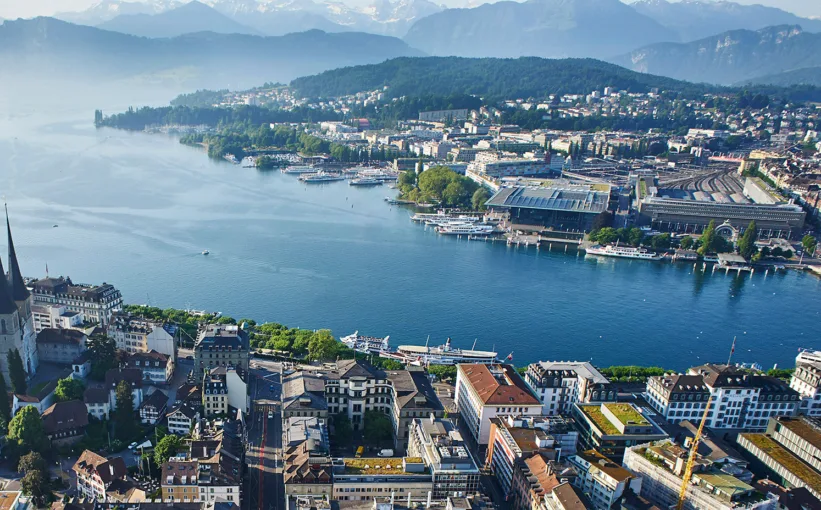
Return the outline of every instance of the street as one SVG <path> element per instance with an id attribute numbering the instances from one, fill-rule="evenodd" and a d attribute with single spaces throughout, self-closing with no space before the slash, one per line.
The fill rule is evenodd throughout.
<path id="1" fill-rule="evenodd" d="M 252 362 L 250 373 L 250 392 L 252 400 L 251 413 L 249 420 L 247 463 L 248 463 L 248 484 L 245 498 L 249 509 L 280 510 L 284 505 L 284 485 L 281 471 L 282 441 L 282 431 L 280 406 L 281 386 L 279 368 L 268 363 L 264 364 Z"/>

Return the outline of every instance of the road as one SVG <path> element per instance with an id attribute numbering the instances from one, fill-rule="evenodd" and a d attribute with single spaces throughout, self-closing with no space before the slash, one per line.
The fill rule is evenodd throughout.
<path id="1" fill-rule="evenodd" d="M 284 487 L 281 469 L 282 449 L 282 431 L 280 407 L 281 389 L 280 375 L 278 367 L 253 363 L 250 370 L 252 406 L 249 430 L 249 447 L 247 456 L 249 469 L 246 496 L 248 509 L 279 510 L 284 508 Z"/>

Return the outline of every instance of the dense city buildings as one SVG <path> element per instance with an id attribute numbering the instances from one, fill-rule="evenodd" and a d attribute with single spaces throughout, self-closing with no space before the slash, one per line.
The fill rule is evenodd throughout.
<path id="1" fill-rule="evenodd" d="M 790 387 L 799 393 L 801 400 L 798 413 L 810 416 L 821 416 L 821 352 L 817 351 L 801 351 L 796 358 L 796 367 L 790 379 Z"/>
<path id="2" fill-rule="evenodd" d="M 591 501 L 596 510 L 606 510 L 614 507 L 617 502 L 626 492 L 631 491 L 636 494 L 641 493 L 641 478 L 631 472 L 595 450 L 588 450 L 571 456 L 569 460 L 577 475 L 573 481 L 574 486 L 578 487 Z"/>
<path id="3" fill-rule="evenodd" d="M 108 336 L 115 341 L 117 348 L 128 353 L 147 353 L 153 351 L 163 354 L 171 358 L 172 364 L 176 357 L 175 341 L 173 335 L 169 332 L 171 328 L 122 311 L 118 311 L 112 314 L 107 330 Z"/>
<path id="4" fill-rule="evenodd" d="M 751 479 L 751 473 L 742 468 L 730 468 L 697 454 L 695 458 L 692 478 L 684 502 L 683 509 L 692 510 L 766 509 L 770 503 L 767 498 L 760 494 L 748 483 Z M 624 455 L 624 467 L 641 479 L 640 495 L 663 508 L 674 506 L 678 500 L 689 452 L 687 448 L 667 439 L 666 441 L 643 444 L 629 448 Z"/>
<path id="5" fill-rule="evenodd" d="M 448 497 L 462 497 L 475 493 L 479 488 L 480 471 L 460 433 L 451 421 L 431 416 L 422 418 L 414 418 L 409 425 L 410 431 L 409 435 L 408 456 L 421 458 L 430 471 L 433 478 L 433 498 L 444 499 Z"/>
<path id="6" fill-rule="evenodd" d="M 104 325 L 108 324 L 113 313 L 122 308 L 123 300 L 120 291 L 110 284 L 105 283 L 98 285 L 74 284 L 69 277 L 47 277 L 30 283 L 35 304 L 40 306 L 57 305 L 63 305 L 71 312 L 81 313 L 87 321 Z"/>
<path id="7" fill-rule="evenodd" d="M 668 436 L 653 419 L 653 412 L 630 403 L 616 403 L 610 402 L 599 404 L 575 404 L 572 410 L 572 414 L 576 427 L 579 432 L 579 448 L 587 450 L 593 449 L 620 463 L 626 449 L 637 444 L 664 439 Z"/>
<path id="8" fill-rule="evenodd" d="M 821 423 L 817 418 L 801 417 L 777 417 L 771 418 L 765 433 L 748 433 L 739 435 L 738 440 L 739 449 L 749 458 L 751 467 L 758 475 L 778 482 L 786 487 L 805 488 L 816 498 L 821 498 Z"/>
<path id="9" fill-rule="evenodd" d="M 473 364 L 471 365 L 458 365 L 455 393 L 455 403 L 474 441 L 480 445 L 487 445 L 490 439 L 491 419 L 506 416 L 541 416 L 542 404 L 532 390 L 511 365 L 501 364 L 488 365 Z"/>
<path id="10" fill-rule="evenodd" d="M 200 331 L 194 348 L 195 363 L 194 370 L 196 378 L 202 377 L 204 371 L 219 367 L 231 367 L 244 374 L 248 372 L 249 349 L 250 349 L 248 333 L 239 326 L 235 325 L 208 325 Z"/>
<path id="11" fill-rule="evenodd" d="M 80 494 L 93 500 L 105 500 L 108 487 L 117 480 L 123 480 L 127 474 L 126 464 L 120 456 L 108 459 L 86 449 L 76 461 L 72 469 L 77 479 L 77 489 Z"/>
<path id="12" fill-rule="evenodd" d="M 506 498 L 513 490 L 513 479 L 517 464 L 525 459 L 535 455 L 540 455 L 552 461 L 559 460 L 564 454 L 555 438 L 539 427 L 533 426 L 525 420 L 508 416 L 499 418 L 492 418 L 490 435 L 485 463 L 496 477 Z"/>
<path id="13" fill-rule="evenodd" d="M 543 361 L 529 365 L 525 374 L 525 380 L 536 393 L 544 405 L 544 415 L 553 415 L 569 413 L 574 403 L 584 403 L 615 401 L 618 395 L 617 391 L 603 375 L 589 362 L 560 362 Z"/>
<path id="14" fill-rule="evenodd" d="M 647 402 L 666 419 L 672 423 L 688 420 L 700 420 L 707 406 L 708 399 L 712 398 L 707 417 L 707 425 L 713 428 L 730 428 L 751 431 L 762 431 L 766 429 L 769 418 L 775 416 L 791 416 L 797 413 L 799 406 L 799 394 L 786 383 L 776 378 L 763 375 L 751 375 L 733 366 L 708 364 L 692 368 L 685 374 L 681 374 L 649 377 L 647 385 Z"/>
<path id="15" fill-rule="evenodd" d="M 40 361 L 63 364 L 70 364 L 87 350 L 87 336 L 81 330 L 67 329 L 46 328 L 37 333 L 36 340 Z"/>

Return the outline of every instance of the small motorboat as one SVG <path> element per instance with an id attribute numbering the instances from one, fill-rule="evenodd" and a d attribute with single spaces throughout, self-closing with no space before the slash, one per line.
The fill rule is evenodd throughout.
<path id="1" fill-rule="evenodd" d="M 204 255 L 209 255 L 210 251 L 206 249 L 201 252 L 203 256 Z"/>

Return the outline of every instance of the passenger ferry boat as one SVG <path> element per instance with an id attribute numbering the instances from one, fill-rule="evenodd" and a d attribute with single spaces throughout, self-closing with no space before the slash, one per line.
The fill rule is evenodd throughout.
<path id="1" fill-rule="evenodd" d="M 461 223 L 450 223 L 442 224 L 436 228 L 437 232 L 444 235 L 489 235 L 494 233 L 494 226 L 482 224 L 477 224 L 470 222 L 463 222 Z"/>
<path id="2" fill-rule="evenodd" d="M 286 174 L 302 174 L 315 173 L 318 171 L 314 167 L 310 166 L 305 166 L 299 165 L 297 166 L 289 166 L 281 170 L 281 173 Z"/>
<path id="3" fill-rule="evenodd" d="M 306 174 L 300 175 L 299 180 L 306 183 L 320 183 L 338 181 L 345 179 L 340 175 L 330 174 L 322 172 L 318 173 L 310 174 Z"/>
<path id="4" fill-rule="evenodd" d="M 400 345 L 395 352 L 397 356 L 403 358 L 406 363 L 425 365 L 431 364 L 436 365 L 454 365 L 462 363 L 475 364 L 475 363 L 486 364 L 498 363 L 497 352 L 461 349 L 452 347 L 450 338 L 449 337 L 444 345 L 436 347 L 409 345 Z"/>
<path id="5" fill-rule="evenodd" d="M 359 335 L 357 330 L 353 334 L 340 338 L 340 341 L 350 348 L 361 353 L 381 355 L 390 352 L 389 341 L 389 336 L 382 338 Z"/>
<path id="6" fill-rule="evenodd" d="M 378 186 L 383 184 L 383 181 L 375 178 L 359 177 L 349 181 L 349 185 L 354 186 Z"/>
<path id="7" fill-rule="evenodd" d="M 638 248 L 618 246 L 609 245 L 605 246 L 596 245 L 586 249 L 586 254 L 621 258 L 625 258 L 658 261 L 662 260 L 663 256 L 642 248 Z"/>

